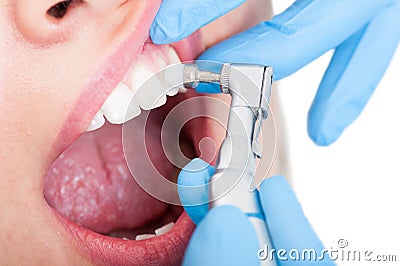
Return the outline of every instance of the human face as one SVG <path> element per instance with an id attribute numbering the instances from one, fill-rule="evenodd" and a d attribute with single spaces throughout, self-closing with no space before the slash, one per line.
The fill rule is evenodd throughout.
<path id="1" fill-rule="evenodd" d="M 134 182 L 123 160 L 120 133 L 121 127 L 107 123 L 100 129 L 92 133 L 84 133 L 106 100 L 121 81 L 130 83 L 132 70 L 139 62 L 155 72 L 160 67 L 156 58 L 163 58 L 165 64 L 172 63 L 171 49 L 175 50 L 181 60 L 191 60 L 201 53 L 206 47 L 267 17 L 270 12 L 257 6 L 270 7 L 262 1 L 249 1 L 235 13 L 242 12 L 246 23 L 236 24 L 227 16 L 173 46 L 155 46 L 148 41 L 149 28 L 162 0 L 79 0 L 65 1 L 63 6 L 53 0 L 0 0 L 0 140 L 0 198 L 2 202 L 0 209 L 0 262 L 10 264 L 147 264 L 156 261 L 170 266 L 179 263 L 194 226 L 185 214 L 180 215 L 179 209 L 173 208 L 148 196 Z M 186 130 L 188 151 L 193 156 L 198 155 L 197 141 L 208 135 L 218 140 L 220 133 L 211 123 L 196 122 Z M 125 233 L 121 229 L 137 230 L 138 235 L 151 227 L 157 228 L 162 221 L 179 217 L 172 230 L 162 236 L 139 241 L 122 239 Z M 177 169 L 165 162 L 166 158 L 161 155 L 155 159 L 166 175 L 176 179 Z M 188 93 L 172 97 L 164 107 L 168 109 L 178 102 L 193 96 Z M 161 107 L 153 112 L 154 132 L 158 129 L 158 121 L 164 111 Z M 157 147 L 157 132 L 152 144 Z M 141 115 L 131 121 L 141 122 Z M 201 130 L 193 130 L 202 126 Z"/>

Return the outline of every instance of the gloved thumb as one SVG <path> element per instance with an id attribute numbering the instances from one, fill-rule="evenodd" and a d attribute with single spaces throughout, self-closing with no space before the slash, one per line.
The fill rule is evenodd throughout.
<path id="1" fill-rule="evenodd" d="M 194 223 L 197 224 L 204 218 L 208 211 L 208 183 L 211 177 L 214 173 L 214 168 L 204 161 L 198 158 L 191 161 L 183 168 L 178 177 L 178 191 L 181 202 L 185 210 Z"/>
<path id="2" fill-rule="evenodd" d="M 257 255 L 258 245 L 256 233 L 247 216 L 238 209 L 232 206 L 226 205 L 213 208 L 204 219 L 200 222 L 192 236 L 186 251 L 184 258 L 183 265 L 249 265 L 261 265 Z"/>

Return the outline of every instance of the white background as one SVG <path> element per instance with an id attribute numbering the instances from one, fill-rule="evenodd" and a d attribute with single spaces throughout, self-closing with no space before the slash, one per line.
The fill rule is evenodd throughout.
<path id="1" fill-rule="evenodd" d="M 318 147 L 308 138 L 306 124 L 308 110 L 324 71 L 330 59 L 330 55 L 324 56 L 298 72 L 282 81 L 279 88 L 286 121 L 286 131 L 289 143 L 289 159 L 294 188 L 307 216 L 327 248 L 331 247 L 336 248 L 338 239 L 347 239 L 349 245 L 348 249 L 357 250 L 372 250 L 376 253 L 389 254 L 397 253 L 397 260 L 400 261 L 400 207 L 400 176 L 399 172 L 400 132 L 399 122 L 400 108 L 400 50 L 399 48 L 386 74 L 360 117 L 348 128 L 337 142 L 328 147 Z M 287 0 L 274 1 L 275 13 L 280 13 L 294 1 Z M 396 265 L 400 262 L 388 263 L 338 262 L 339 265 Z"/>

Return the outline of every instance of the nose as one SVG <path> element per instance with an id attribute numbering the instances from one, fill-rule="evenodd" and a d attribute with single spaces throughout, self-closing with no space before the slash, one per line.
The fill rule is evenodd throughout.
<path id="1" fill-rule="evenodd" d="M 67 37 L 71 32 L 73 25 L 80 21 L 87 21 L 93 19 L 100 19 L 111 14 L 125 4 L 133 0 L 66 0 L 62 1 L 58 0 L 14 0 L 13 12 L 16 27 L 24 38 L 31 43 L 41 45 L 46 45 L 57 42 Z"/>

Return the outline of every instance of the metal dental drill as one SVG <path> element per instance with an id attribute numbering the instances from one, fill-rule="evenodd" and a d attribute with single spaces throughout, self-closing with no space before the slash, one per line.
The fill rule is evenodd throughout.
<path id="1" fill-rule="evenodd" d="M 258 140 L 263 120 L 267 119 L 268 115 L 273 69 L 268 66 L 244 64 L 224 64 L 220 73 L 199 70 L 197 64 L 186 64 L 183 69 L 184 88 L 195 88 L 201 83 L 215 83 L 219 84 L 221 91 L 232 96 L 226 137 L 221 146 L 214 174 L 211 179 L 209 186 L 210 207 L 222 205 L 232 205 L 238 208 L 246 214 L 256 230 L 260 248 L 265 248 L 265 244 L 271 249 L 272 247 L 260 201 L 257 189 L 250 190 L 256 170 L 256 157 L 261 158 L 261 146 Z M 277 265 L 275 258 L 260 261 L 261 265 Z"/>

